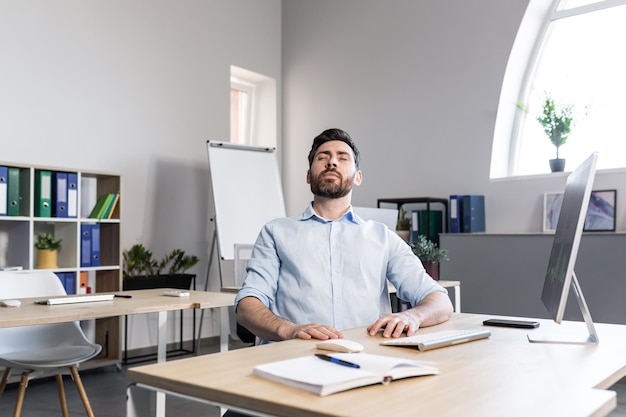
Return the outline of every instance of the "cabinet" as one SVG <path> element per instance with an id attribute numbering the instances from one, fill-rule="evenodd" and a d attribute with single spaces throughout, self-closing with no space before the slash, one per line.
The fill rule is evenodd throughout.
<path id="1" fill-rule="evenodd" d="M 111 193 L 121 194 L 121 179 L 119 175 L 96 172 L 86 172 L 64 168 L 40 166 L 28 166 L 0 162 L 0 167 L 12 168 L 12 173 L 19 172 L 19 183 L 14 180 L 13 187 L 19 187 L 19 198 L 18 207 L 5 215 L 0 215 L 0 267 L 20 267 L 24 270 L 37 269 L 37 251 L 34 244 L 39 233 L 49 233 L 62 240 L 62 248 L 58 255 L 58 266 L 51 271 L 61 276 L 66 275 L 73 276 L 73 292 L 78 294 L 82 275 L 93 292 L 108 292 L 121 290 L 122 280 L 121 273 L 120 220 L 121 197 L 109 219 L 93 219 L 88 217 L 99 196 Z M 102 352 L 98 357 L 85 365 L 89 367 L 102 366 L 119 362 L 121 358 L 121 333 L 120 318 L 116 317 L 96 320 L 84 323 L 85 331 L 88 336 L 103 347 Z M 81 267 L 81 227 L 85 224 L 100 224 L 100 266 Z M 69 173 L 77 181 L 67 200 L 67 213 L 73 217 L 62 217 L 54 208 L 57 190 L 55 183 L 56 173 Z M 40 210 L 38 205 L 48 197 L 52 205 L 51 210 Z M 43 181 L 44 186 L 42 191 L 40 179 L 48 171 L 51 175 Z M 45 195 L 48 189 L 52 192 L 50 196 Z"/>

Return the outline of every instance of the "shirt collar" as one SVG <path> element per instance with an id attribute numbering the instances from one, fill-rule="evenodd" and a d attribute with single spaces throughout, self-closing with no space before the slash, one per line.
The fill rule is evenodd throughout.
<path id="1" fill-rule="evenodd" d="M 314 211 L 313 207 L 313 203 L 311 202 L 305 211 L 301 215 L 300 220 L 308 220 L 313 219 L 322 222 L 329 222 L 330 220 L 321 217 Z M 342 217 L 337 220 L 340 221 L 345 219 L 353 223 L 358 224 L 362 224 L 363 220 L 356 216 L 353 210 L 351 205 L 348 210 Z"/>

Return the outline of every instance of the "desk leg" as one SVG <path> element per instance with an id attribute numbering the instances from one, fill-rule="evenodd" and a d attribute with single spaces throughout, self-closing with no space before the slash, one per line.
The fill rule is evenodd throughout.
<path id="1" fill-rule="evenodd" d="M 167 311 L 160 311 L 158 314 L 157 345 L 157 362 L 161 363 L 166 361 L 167 352 Z M 165 394 L 157 391 L 156 396 L 156 417 L 165 417 Z"/>
<path id="2" fill-rule="evenodd" d="M 228 307 L 219 307 L 220 321 L 220 352 L 224 352 L 229 350 L 229 345 L 228 347 L 229 342 L 230 326 L 230 319 Z"/>
<path id="3" fill-rule="evenodd" d="M 127 388 L 127 400 L 126 417 L 150 417 L 150 391 L 139 388 L 132 382 Z"/>
<path id="4" fill-rule="evenodd" d="M 455 293 L 455 312 L 460 313 L 461 311 L 461 296 L 460 292 L 461 290 L 460 285 L 454 287 Z"/>

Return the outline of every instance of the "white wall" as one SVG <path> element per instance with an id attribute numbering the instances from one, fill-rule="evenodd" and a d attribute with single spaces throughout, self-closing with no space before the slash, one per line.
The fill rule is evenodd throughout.
<path id="1" fill-rule="evenodd" d="M 364 181 L 352 198 L 355 205 L 375 207 L 377 198 L 431 196 L 446 197 L 451 194 L 486 194 L 487 232 L 541 232 L 543 192 L 563 191 L 566 174 L 554 174 L 515 180 L 489 181 L 493 136 L 501 85 L 510 51 L 528 0 L 479 0 L 470 2 L 458 0 L 341 0 L 284 0 L 283 5 L 283 38 L 284 174 L 288 213 L 299 213 L 312 197 L 305 182 L 306 158 L 313 137 L 328 127 L 340 127 L 350 133 L 362 150 Z M 617 229 L 626 230 L 626 172 L 598 173 L 595 189 L 618 188 Z"/>
<path id="2" fill-rule="evenodd" d="M 137 241 L 147 246 L 159 257 L 177 247 L 202 258 L 201 263 L 191 271 L 197 273 L 200 289 L 204 286 L 211 232 L 208 207 L 208 183 L 207 140 L 226 140 L 229 136 L 229 113 L 230 65 L 237 65 L 281 81 L 281 0 L 99 0 L 93 1 L 71 0 L 0 1 L 0 122 L 0 161 L 120 173 L 122 177 L 122 248 L 128 248 Z M 136 332 L 143 331 L 146 326 L 136 325 Z M 211 336 L 211 329 L 202 336 Z"/>

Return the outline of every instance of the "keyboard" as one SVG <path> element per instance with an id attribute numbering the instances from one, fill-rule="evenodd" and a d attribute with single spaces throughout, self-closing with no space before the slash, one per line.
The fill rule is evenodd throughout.
<path id="1" fill-rule="evenodd" d="M 458 344 L 486 338 L 490 337 L 491 333 L 489 330 L 481 329 L 458 329 L 456 330 L 448 330 L 438 331 L 406 337 L 387 339 L 381 342 L 380 345 L 390 346 L 415 347 L 420 351 L 424 351 Z"/>
<path id="2" fill-rule="evenodd" d="M 38 300 L 35 301 L 35 304 L 53 305 L 67 304 L 89 302 L 107 301 L 114 299 L 114 294 L 91 294 L 89 295 L 65 296 L 59 296 L 57 297 Z"/>

